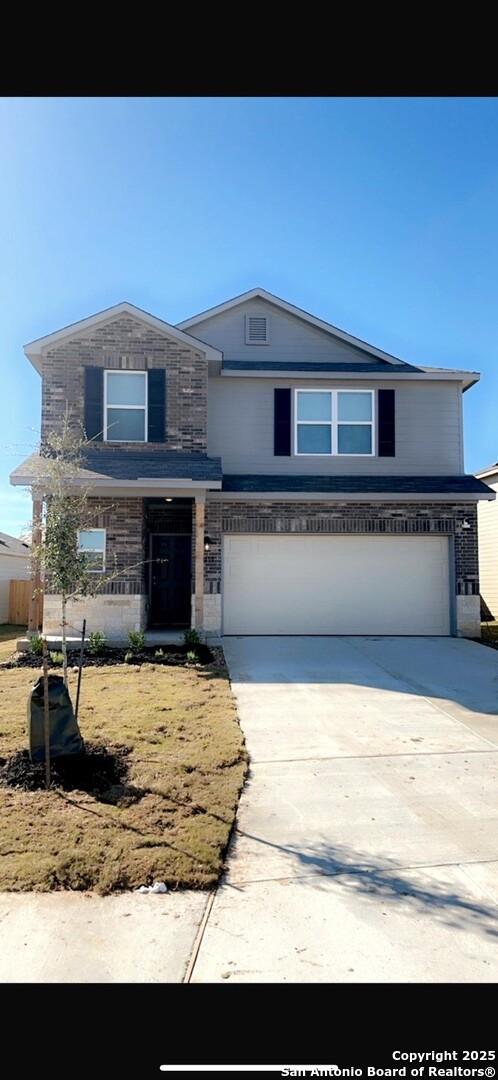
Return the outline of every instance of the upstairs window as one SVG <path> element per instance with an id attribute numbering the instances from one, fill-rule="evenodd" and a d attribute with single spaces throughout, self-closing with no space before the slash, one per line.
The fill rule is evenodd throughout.
<path id="1" fill-rule="evenodd" d="M 105 529 L 88 529 L 78 531 L 78 551 L 84 554 L 87 568 L 90 572 L 101 573 L 105 571 L 105 552 L 106 534 Z"/>
<path id="2" fill-rule="evenodd" d="M 106 371 L 104 381 L 104 439 L 108 442 L 147 442 L 147 372 Z"/>
<path id="3" fill-rule="evenodd" d="M 309 390 L 295 390 L 295 454 L 300 455 L 349 455 L 372 456 L 374 452 L 374 424 L 373 391 Z"/>
<path id="4" fill-rule="evenodd" d="M 245 316 L 245 343 L 251 345 L 265 345 L 269 344 L 269 319 L 267 315 L 257 314 L 249 314 Z"/>

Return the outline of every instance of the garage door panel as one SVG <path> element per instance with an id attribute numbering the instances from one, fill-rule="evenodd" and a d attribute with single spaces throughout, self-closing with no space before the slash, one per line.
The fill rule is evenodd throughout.
<path id="1" fill-rule="evenodd" d="M 237 535 L 224 537 L 224 634 L 449 634 L 449 592 L 448 541 L 446 537 L 286 536 Z"/>

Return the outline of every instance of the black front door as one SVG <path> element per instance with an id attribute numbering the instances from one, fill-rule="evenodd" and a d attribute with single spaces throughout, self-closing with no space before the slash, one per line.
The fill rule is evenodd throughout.
<path id="1" fill-rule="evenodd" d="M 152 534 L 150 540 L 150 627 L 183 626 L 190 626 L 191 620 L 191 535 L 180 535 Z"/>

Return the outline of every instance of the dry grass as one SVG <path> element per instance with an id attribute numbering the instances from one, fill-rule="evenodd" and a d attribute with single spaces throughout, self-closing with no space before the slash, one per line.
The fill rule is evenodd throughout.
<path id="1" fill-rule="evenodd" d="M 26 627 L 9 624 L 0 624 L 0 662 L 7 660 L 15 650 L 17 640 L 25 636 L 26 631 Z"/>
<path id="2" fill-rule="evenodd" d="M 94 889 L 102 893 L 163 879 L 170 887 L 209 887 L 219 876 L 246 771 L 246 753 L 225 668 L 221 666 L 204 669 L 147 667 L 123 667 L 88 668 L 83 675 L 80 724 L 84 739 L 130 746 L 128 784 L 142 796 L 132 803 L 108 804 L 85 792 L 40 791 L 28 792 L 0 787 L 0 890 Z M 0 753 L 3 758 L 26 745 L 26 697 L 38 673 L 35 669 L 5 669 L 0 672 Z M 72 696 L 75 701 L 73 674 Z"/>

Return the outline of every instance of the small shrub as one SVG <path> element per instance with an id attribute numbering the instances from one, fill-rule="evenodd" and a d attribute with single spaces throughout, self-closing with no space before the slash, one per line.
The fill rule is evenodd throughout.
<path id="1" fill-rule="evenodd" d="M 49 653 L 51 662 L 55 666 L 62 666 L 64 659 L 62 652 L 52 651 Z"/>
<path id="2" fill-rule="evenodd" d="M 197 652 L 193 650 L 189 650 L 186 654 L 186 658 L 187 662 L 192 663 L 196 663 L 198 660 Z"/>
<path id="3" fill-rule="evenodd" d="M 198 632 L 194 629 L 187 629 L 184 633 L 184 644 L 187 646 L 195 646 L 200 644 L 200 638 Z"/>
<path id="4" fill-rule="evenodd" d="M 29 650 L 31 654 L 37 656 L 41 656 L 43 649 L 43 637 L 41 633 L 36 633 L 31 636 L 29 646 Z"/>
<path id="5" fill-rule="evenodd" d="M 131 630 L 128 634 L 129 643 L 133 652 L 139 652 L 143 650 L 145 646 L 145 634 L 143 630 Z"/>
<path id="6" fill-rule="evenodd" d="M 89 653 L 95 656 L 100 654 L 103 652 L 106 642 L 106 636 L 104 632 L 100 631 L 92 631 L 88 638 L 87 648 Z"/>
<path id="7" fill-rule="evenodd" d="M 135 657 L 133 652 L 129 651 L 125 653 L 124 661 L 125 663 L 130 664 L 134 662 L 135 661 Z"/>

